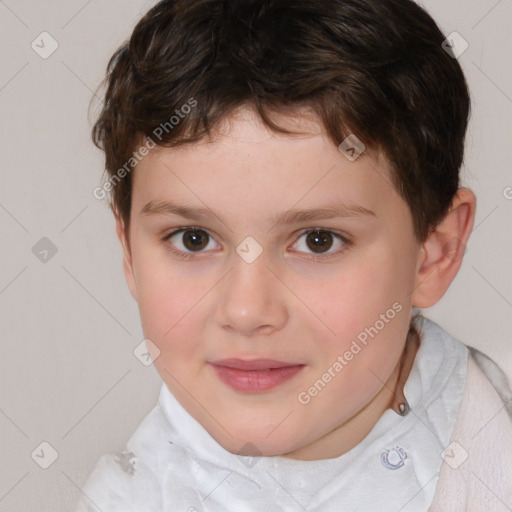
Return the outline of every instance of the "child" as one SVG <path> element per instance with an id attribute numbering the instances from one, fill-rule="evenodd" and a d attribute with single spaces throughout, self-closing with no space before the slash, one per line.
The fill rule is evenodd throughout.
<path id="1" fill-rule="evenodd" d="M 475 195 L 458 184 L 470 104 L 466 82 L 453 48 L 426 11 L 410 0 L 164 0 L 150 9 L 109 62 L 105 105 L 92 133 L 95 143 L 105 151 L 108 180 L 94 192 L 97 198 L 110 194 L 124 256 L 124 271 L 132 295 L 138 303 L 147 348 L 163 382 L 158 403 L 137 429 L 122 453 L 102 455 L 85 485 L 77 511 L 128 512 L 185 511 L 493 511 L 512 510 L 512 450 L 511 397 L 506 377 L 493 362 L 417 313 L 439 301 L 459 270 L 475 215 Z"/>

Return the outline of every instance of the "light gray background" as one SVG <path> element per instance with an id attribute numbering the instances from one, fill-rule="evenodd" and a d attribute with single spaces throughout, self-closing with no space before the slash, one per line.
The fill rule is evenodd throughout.
<path id="1" fill-rule="evenodd" d="M 145 367 L 131 353 L 143 338 L 136 306 L 124 282 L 112 215 L 105 203 L 94 198 L 91 191 L 99 184 L 103 168 L 103 154 L 90 143 L 91 120 L 86 117 L 90 96 L 103 77 L 107 61 L 119 44 L 128 37 L 137 20 L 155 2 L 138 0 L 0 1 L 0 117 L 1 121 L 0 256 L 0 318 L 2 329 L 0 367 L 0 511 L 69 511 L 80 494 L 80 488 L 101 453 L 120 450 L 139 423 L 156 403 L 161 380 L 153 367 Z M 511 157 L 512 88 L 510 59 L 512 2 L 508 0 L 430 0 L 423 2 L 447 35 L 455 30 L 469 42 L 469 48 L 459 59 L 467 75 L 473 99 L 473 114 L 468 136 L 464 183 L 478 194 L 477 218 L 462 269 L 443 300 L 425 313 L 458 338 L 488 353 L 512 376 L 511 198 L 512 194 Z M 42 31 L 48 31 L 60 46 L 48 59 L 42 59 L 30 46 Z M 42 469 L 30 455 L 45 440 L 58 452 L 58 459 L 47 469 Z M 31 251 L 40 238 L 49 237 L 59 251 L 44 264 Z M 49 455 L 48 449 L 37 449 L 40 461 Z"/>

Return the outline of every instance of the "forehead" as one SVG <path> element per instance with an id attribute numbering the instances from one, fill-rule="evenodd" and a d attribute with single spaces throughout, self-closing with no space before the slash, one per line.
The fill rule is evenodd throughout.
<path id="1" fill-rule="evenodd" d="M 133 183 L 133 207 L 139 214 L 150 202 L 154 204 L 169 201 L 210 208 L 217 211 L 230 210 L 232 215 L 253 214 L 261 218 L 261 211 L 277 216 L 288 207 L 312 207 L 341 202 L 361 210 L 371 210 L 379 205 L 383 207 L 394 201 L 401 201 L 392 184 L 390 167 L 382 152 L 365 150 L 357 160 L 349 160 L 328 137 L 320 123 L 312 115 L 278 115 L 273 119 L 278 125 L 296 133 L 278 133 L 265 126 L 257 114 L 248 109 L 241 109 L 225 119 L 212 133 L 212 137 L 197 142 L 174 147 L 155 147 L 136 167 Z"/>

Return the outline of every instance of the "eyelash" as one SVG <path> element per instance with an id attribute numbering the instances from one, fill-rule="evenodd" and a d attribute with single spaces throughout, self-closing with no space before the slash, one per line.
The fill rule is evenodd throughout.
<path id="1" fill-rule="evenodd" d="M 319 231 L 332 234 L 334 237 L 339 239 L 343 244 L 342 248 L 334 252 L 316 255 L 308 254 L 305 258 L 315 261 L 324 261 L 328 258 L 338 256 L 350 249 L 353 245 L 351 240 L 347 237 L 335 231 L 328 229 L 316 227 L 301 232 L 298 238 L 299 239 L 303 236 L 316 231 Z M 167 243 L 171 237 L 181 232 L 185 232 L 191 230 L 199 230 L 204 232 L 212 239 L 214 239 L 206 229 L 195 226 L 186 226 L 175 230 L 164 236 L 161 240 L 164 244 L 165 248 L 182 259 L 187 260 L 193 259 L 198 254 L 200 254 L 204 251 L 190 252 L 186 252 L 173 248 L 171 244 Z M 299 253 L 302 251 L 294 251 Z"/>

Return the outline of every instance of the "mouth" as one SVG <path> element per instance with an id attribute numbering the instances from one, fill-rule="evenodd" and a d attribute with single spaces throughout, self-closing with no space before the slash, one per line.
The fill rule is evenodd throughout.
<path id="1" fill-rule="evenodd" d="M 238 391 L 247 392 L 260 392 L 267 391 L 281 385 L 299 373 L 305 365 L 302 364 L 265 359 L 241 360 L 243 359 L 224 359 L 208 363 L 213 367 L 218 378 L 225 384 Z"/>

